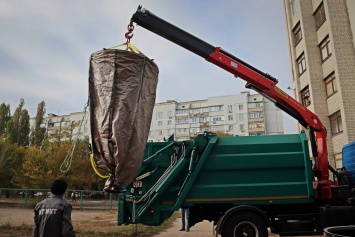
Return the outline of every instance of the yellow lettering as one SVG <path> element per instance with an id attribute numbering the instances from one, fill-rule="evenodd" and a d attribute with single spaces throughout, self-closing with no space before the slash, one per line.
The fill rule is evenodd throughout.
<path id="1" fill-rule="evenodd" d="M 279 88 L 277 87 L 274 88 L 275 90 L 276 91 L 280 94 L 286 98 L 287 98 L 290 96 Z"/>

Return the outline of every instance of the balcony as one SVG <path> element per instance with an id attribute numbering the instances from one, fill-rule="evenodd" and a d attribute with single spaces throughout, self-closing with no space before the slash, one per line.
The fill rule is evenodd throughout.
<path id="1" fill-rule="evenodd" d="M 248 108 L 248 112 L 250 113 L 251 112 L 260 112 L 264 111 L 264 107 L 258 107 L 254 108 Z"/>
<path id="2" fill-rule="evenodd" d="M 249 119 L 249 123 L 264 122 L 264 118 L 249 118 L 248 121 Z"/>
<path id="3" fill-rule="evenodd" d="M 249 133 L 265 133 L 265 128 L 263 127 L 258 127 L 260 128 L 256 127 L 254 128 L 249 128 Z"/>

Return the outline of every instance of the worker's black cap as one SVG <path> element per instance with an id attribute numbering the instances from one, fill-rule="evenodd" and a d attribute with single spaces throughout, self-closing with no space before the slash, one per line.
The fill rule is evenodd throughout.
<path id="1" fill-rule="evenodd" d="M 51 192 L 56 195 L 62 195 L 64 194 L 66 190 L 68 185 L 67 182 L 61 179 L 57 179 L 59 180 L 55 180 L 52 184 L 51 188 Z"/>

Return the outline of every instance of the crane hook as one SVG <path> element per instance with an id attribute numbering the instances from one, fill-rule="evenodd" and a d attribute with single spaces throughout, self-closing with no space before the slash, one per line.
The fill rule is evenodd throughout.
<path id="1" fill-rule="evenodd" d="M 130 43 L 130 39 L 133 37 L 133 33 L 132 33 L 134 29 L 134 26 L 132 22 L 128 25 L 128 28 L 127 26 L 128 31 L 125 35 L 125 37 L 127 40 L 127 44 Z"/>

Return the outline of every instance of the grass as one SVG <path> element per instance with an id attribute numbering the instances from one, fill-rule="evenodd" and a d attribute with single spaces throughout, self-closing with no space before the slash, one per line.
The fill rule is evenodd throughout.
<path id="1" fill-rule="evenodd" d="M 102 216 L 95 216 L 92 221 L 83 221 L 83 223 L 73 223 L 75 232 L 77 237 L 143 237 L 150 237 L 172 226 L 172 224 L 180 214 L 176 211 L 169 219 L 159 226 L 146 226 L 138 224 L 136 227 L 136 231 L 134 231 L 134 226 L 130 225 L 126 226 L 116 226 L 113 221 L 108 221 Z M 24 224 L 20 225 L 14 225 L 7 223 L 5 224 L 0 224 L 0 237 L 30 237 L 31 235 L 33 226 Z"/>
<path id="2" fill-rule="evenodd" d="M 31 236 L 32 231 L 32 227 L 27 225 L 13 226 L 10 224 L 1 224 L 0 227 L 0 236 L 3 237 L 24 237 Z"/>

